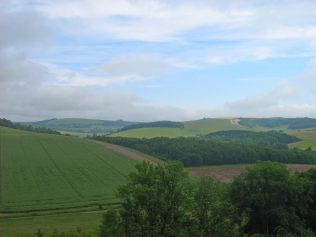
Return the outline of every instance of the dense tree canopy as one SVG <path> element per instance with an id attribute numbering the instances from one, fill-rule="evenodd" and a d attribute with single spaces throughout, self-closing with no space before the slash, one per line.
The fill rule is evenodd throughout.
<path id="1" fill-rule="evenodd" d="M 316 154 L 312 151 L 304 151 L 296 149 L 278 149 L 270 147 L 263 147 L 254 145 L 242 144 L 234 144 L 212 140 L 208 140 L 197 138 L 167 138 L 163 137 L 148 139 L 113 137 L 98 136 L 96 139 L 124 146 L 132 148 L 164 160 L 174 160 L 182 162 L 186 166 L 216 165 L 227 164 L 249 163 L 253 163 L 259 160 L 267 160 L 276 161 L 284 163 L 314 163 L 316 159 Z"/>
<path id="2" fill-rule="evenodd" d="M 155 165 L 147 163 L 137 164 L 137 172 L 131 174 L 128 183 L 120 188 L 119 197 L 123 200 L 121 209 L 110 210 L 104 216 L 100 231 L 100 237 L 131 237 L 146 236 L 150 237 L 177 236 L 187 237 L 191 236 L 204 237 L 291 237 L 315 237 L 315 233 L 311 232 L 316 228 L 313 221 L 316 201 L 315 192 L 316 183 L 315 179 L 316 169 L 303 174 L 290 174 L 283 164 L 271 162 L 259 162 L 249 168 L 231 184 L 223 184 L 209 178 L 202 178 L 198 180 L 189 178 L 180 164 L 172 163 Z"/>
<path id="3" fill-rule="evenodd" d="M 189 177 L 181 164 L 173 162 L 155 165 L 146 162 L 137 164 L 136 171 L 130 174 L 127 183 L 119 188 L 118 197 L 122 200 L 119 208 L 106 210 L 99 229 L 99 237 L 232 237 L 316 237 L 315 223 L 316 191 L 316 169 L 300 174 L 296 173 L 290 174 L 283 164 L 267 161 L 265 162 L 258 162 L 250 167 L 230 184 L 224 184 L 210 178 L 193 179 Z M 56 231 L 49 237 L 89 237 L 79 228 L 76 232 L 66 233 Z M 39 230 L 34 236 L 43 236 L 43 232 Z"/>
<path id="4" fill-rule="evenodd" d="M 298 138 L 279 131 L 258 132 L 243 130 L 231 130 L 229 131 L 220 131 L 208 134 L 204 136 L 205 138 L 229 143 L 242 144 L 254 145 L 267 147 L 280 148 L 287 148 L 288 144 L 300 141 Z"/>
<path id="5" fill-rule="evenodd" d="M 161 165 L 154 165 L 147 163 L 137 164 L 137 172 L 130 175 L 129 182 L 120 188 L 119 192 L 119 196 L 122 200 L 122 209 L 118 210 L 111 210 L 105 214 L 101 227 L 100 237 L 136 237 L 140 236 L 157 237 L 177 237 L 179 236 L 188 237 L 192 236 L 203 237 L 211 236 L 216 237 L 229 237 L 240 236 L 240 227 L 241 219 L 235 209 L 229 201 L 228 197 L 227 187 L 215 181 L 208 179 L 203 179 L 199 181 L 190 180 L 180 163 L 172 163 Z"/>
<path id="6" fill-rule="evenodd" d="M 303 217 L 308 211 L 309 204 L 311 200 L 311 183 L 308 179 L 295 175 L 291 175 L 285 166 L 277 163 L 267 162 L 262 162 L 254 166 L 248 168 L 247 171 L 235 179 L 231 187 L 231 197 L 235 205 L 242 210 L 246 210 L 249 216 L 249 222 L 246 227 L 247 232 L 253 233 L 272 234 L 280 230 L 285 230 L 298 233 L 305 227 Z"/>

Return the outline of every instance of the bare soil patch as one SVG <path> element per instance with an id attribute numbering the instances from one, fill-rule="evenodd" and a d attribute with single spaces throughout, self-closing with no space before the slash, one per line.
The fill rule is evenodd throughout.
<path id="1" fill-rule="evenodd" d="M 189 175 L 195 177 L 202 177 L 204 176 L 213 177 L 223 182 L 231 182 L 235 177 L 240 175 L 242 171 L 244 171 L 248 165 L 235 165 L 231 166 L 216 166 L 200 167 L 188 168 Z M 312 168 L 316 168 L 316 165 L 306 164 L 288 164 L 287 166 L 290 172 L 304 172 Z"/>
<path id="2" fill-rule="evenodd" d="M 104 142 L 92 140 L 94 142 L 98 144 L 100 144 L 104 146 L 108 149 L 115 152 L 120 154 L 130 159 L 138 161 L 147 161 L 150 163 L 156 163 L 156 162 L 145 155 L 131 149 L 121 146 Z"/>

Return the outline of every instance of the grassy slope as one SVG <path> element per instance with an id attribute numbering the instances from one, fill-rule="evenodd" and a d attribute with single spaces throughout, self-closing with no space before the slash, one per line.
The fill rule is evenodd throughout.
<path id="1" fill-rule="evenodd" d="M 107 133 L 115 131 L 125 126 L 132 124 L 131 122 L 121 121 L 115 121 L 97 120 L 91 119 L 69 118 L 65 118 L 63 119 L 55 119 L 37 122 L 25 123 L 30 125 L 37 126 L 45 127 L 60 131 L 64 133 L 69 133 L 77 135 L 85 135 L 95 133 Z"/>
<path id="2" fill-rule="evenodd" d="M 134 137 L 141 138 L 164 137 L 194 136 L 222 130 L 229 130 L 246 129 L 236 124 L 232 124 L 230 119 L 203 119 L 199 120 L 184 122 L 184 128 L 146 128 L 134 129 L 121 132 L 113 134 L 111 136 Z"/>
<path id="3" fill-rule="evenodd" d="M 272 129 L 257 126 L 250 128 L 239 125 L 237 120 L 232 119 L 203 119 L 199 120 L 184 122 L 184 129 L 176 128 L 150 128 L 134 129 L 112 134 L 111 136 L 133 137 L 140 138 L 149 138 L 165 136 L 164 137 L 194 136 L 201 135 L 213 132 L 228 130 L 240 130 L 263 131 L 269 131 Z M 287 133 L 291 135 L 295 136 L 301 139 L 301 142 L 291 144 L 290 147 L 296 147 L 304 149 L 310 147 L 316 151 L 316 129 L 300 130 L 290 130 L 284 126 L 280 127 L 274 128 L 274 130 L 282 130 Z"/>
<path id="4" fill-rule="evenodd" d="M 144 138 L 163 137 L 176 137 L 185 136 L 183 137 L 189 136 L 193 136 L 194 134 L 188 130 L 187 129 L 177 128 L 141 128 L 137 129 L 133 129 L 120 132 L 112 134 L 111 136 L 120 137 L 129 137 Z"/>
<path id="5" fill-rule="evenodd" d="M 289 134 L 297 137 L 301 139 L 302 141 L 296 143 L 290 144 L 290 147 L 295 147 L 303 149 L 310 147 L 314 150 L 316 150 L 316 129 L 312 129 L 310 130 L 303 130 L 293 131 L 289 131 Z"/>
<path id="6" fill-rule="evenodd" d="M 78 138 L 26 132 L 8 128 L 0 127 L 0 182 L 0 211 L 15 211 L 59 208 L 88 205 L 95 203 L 114 203 L 117 201 L 115 197 L 115 192 L 118 186 L 125 182 L 128 173 L 134 169 L 135 162 L 106 149 L 101 145 L 95 144 Z"/>
<path id="7" fill-rule="evenodd" d="M 209 118 L 207 119 L 196 120 L 192 121 L 184 122 L 184 125 L 185 129 L 190 131 L 194 134 L 205 134 L 218 131 L 227 130 L 240 130 L 245 129 L 244 127 L 240 126 L 232 119 L 221 119 Z"/>

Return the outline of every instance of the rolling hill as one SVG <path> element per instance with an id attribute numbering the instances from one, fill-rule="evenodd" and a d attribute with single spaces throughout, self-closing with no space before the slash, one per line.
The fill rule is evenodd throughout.
<path id="1" fill-rule="evenodd" d="M 182 122 L 183 127 L 151 127 L 145 126 L 138 128 L 125 130 L 124 128 L 120 131 L 109 135 L 112 137 L 126 137 L 143 138 L 166 137 L 173 138 L 178 137 L 202 136 L 209 134 L 224 131 L 240 130 L 257 132 L 274 130 L 279 131 L 281 130 L 287 134 L 298 137 L 301 141 L 292 143 L 288 146 L 305 149 L 309 147 L 315 150 L 316 148 L 316 129 L 315 127 L 316 119 L 308 118 L 225 118 L 204 118 L 204 119 Z"/>
<path id="2" fill-rule="evenodd" d="M 131 122 L 120 120 L 115 121 L 107 120 L 82 119 L 78 118 L 64 118 L 62 119 L 53 119 L 34 122 L 25 122 L 20 124 L 35 126 L 33 127 L 43 127 L 59 131 L 64 133 L 68 133 L 76 135 L 81 135 L 83 136 L 95 134 L 105 134 L 109 133 L 114 132 L 124 127 L 136 124 L 136 122 Z"/>
<path id="3" fill-rule="evenodd" d="M 28 132 L 5 127 L 0 127 L 0 212 L 28 211 L 50 209 L 78 207 L 101 204 L 112 204 L 117 202 L 115 195 L 117 187 L 125 181 L 129 172 L 133 170 L 136 161 L 131 160 L 100 145 L 87 140 L 74 137 Z"/>
<path id="4" fill-rule="evenodd" d="M 236 130 L 247 129 L 246 127 L 240 126 L 236 120 L 234 119 L 206 118 L 205 119 L 182 122 L 183 126 L 173 127 L 169 127 L 163 126 L 159 127 L 155 126 L 151 127 L 146 127 L 144 126 L 140 128 L 131 129 L 125 130 L 124 128 L 120 131 L 116 133 L 111 134 L 110 136 L 119 137 L 119 136 L 124 137 L 150 138 L 157 137 L 179 137 L 183 136 L 184 137 L 202 135 L 207 134 L 213 132 L 227 130 Z"/>

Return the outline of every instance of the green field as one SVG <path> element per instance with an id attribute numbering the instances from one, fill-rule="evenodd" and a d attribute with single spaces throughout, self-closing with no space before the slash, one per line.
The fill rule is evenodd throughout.
<path id="1" fill-rule="evenodd" d="M 106 134 L 117 131 L 119 129 L 128 125 L 134 124 L 134 122 L 130 122 L 121 120 L 112 121 L 108 120 L 84 119 L 76 118 L 64 118 L 62 119 L 53 119 L 35 122 L 31 122 L 23 123 L 21 124 L 27 125 L 31 125 L 37 127 L 44 127 L 52 129 L 64 133 L 68 133 L 74 135 L 81 136 L 85 136 L 95 134 Z"/>
<path id="2" fill-rule="evenodd" d="M 227 130 L 242 130 L 247 128 L 241 126 L 238 124 L 238 120 L 234 119 L 225 119 L 209 118 L 205 118 L 207 119 L 196 120 L 192 121 L 184 122 L 184 128 L 192 133 L 197 135 L 201 134 L 205 134 L 218 131 Z"/>
<path id="3" fill-rule="evenodd" d="M 251 128 L 243 126 L 238 124 L 238 119 L 224 119 L 208 118 L 205 119 L 183 122 L 184 128 L 142 128 L 128 130 L 112 134 L 111 136 L 118 137 L 152 138 L 157 137 L 184 137 L 204 135 L 210 133 L 219 131 L 236 130 L 264 131 L 277 130 L 281 130 L 290 135 L 296 136 L 302 140 L 302 141 L 288 145 L 291 147 L 296 147 L 301 149 L 305 149 L 309 147 L 316 151 L 316 129 L 294 130 L 289 130 L 286 126 L 270 128 L 256 126 Z"/>
<path id="4" fill-rule="evenodd" d="M 0 128 L 0 212 L 28 211 L 35 210 L 77 207 L 91 205 L 116 203 L 117 201 L 115 194 L 117 187 L 125 182 L 128 173 L 134 169 L 135 161 L 130 160 L 118 154 L 108 150 L 103 146 L 80 138 L 45 134 L 27 132 L 3 127 Z"/>
<path id="5" fill-rule="evenodd" d="M 67 213 L 69 214 L 64 214 L 44 216 L 35 216 L 16 218 L 0 218 L 0 237 L 33 237 L 38 230 L 39 229 L 44 233 L 44 237 L 51 235 L 56 229 L 60 232 L 75 232 L 79 228 L 86 233 L 96 237 L 101 220 L 102 216 L 102 213 Z"/>
<path id="6" fill-rule="evenodd" d="M 136 129 L 133 129 L 120 132 L 113 134 L 109 136 L 122 137 L 127 137 L 144 138 L 163 137 L 181 137 L 181 136 L 185 137 L 190 136 L 194 136 L 194 133 L 193 133 L 186 129 L 180 128 L 140 128 Z"/>
<path id="7" fill-rule="evenodd" d="M 312 130 L 308 130 L 292 131 L 288 133 L 301 139 L 302 141 L 295 143 L 291 144 L 290 147 L 296 147 L 301 149 L 305 149 L 309 147 L 310 147 L 314 150 L 316 150 L 316 129 L 310 129 Z"/>
<path id="8" fill-rule="evenodd" d="M 237 124 L 234 120 L 228 119 L 211 119 L 207 118 L 209 119 L 205 119 L 183 122 L 185 128 L 160 128 L 156 127 L 148 128 L 141 128 L 128 130 L 112 134 L 111 136 L 131 137 L 142 138 L 165 137 L 178 137 L 182 136 L 184 137 L 201 135 L 213 132 L 224 130 L 234 130 L 247 129 Z"/>

